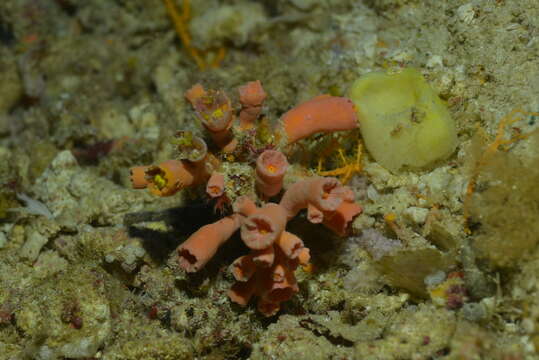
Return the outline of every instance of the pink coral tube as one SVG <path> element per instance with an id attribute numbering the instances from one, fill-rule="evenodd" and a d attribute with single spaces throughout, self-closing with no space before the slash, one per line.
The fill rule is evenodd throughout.
<path id="1" fill-rule="evenodd" d="M 243 130 L 252 129 L 262 109 L 262 105 L 266 97 L 266 94 L 259 80 L 255 81 L 249 82 L 238 89 L 239 93 L 239 98 L 242 108 L 239 115 L 240 127 Z"/>
<path id="2" fill-rule="evenodd" d="M 213 198 L 220 197 L 224 192 L 224 175 L 220 173 L 214 171 L 208 181 L 206 188 L 206 192 L 209 196 Z"/>
<path id="3" fill-rule="evenodd" d="M 285 155 L 281 152 L 276 150 L 266 150 L 257 158 L 256 167 L 256 186 L 258 191 L 268 198 L 276 195 L 280 192 L 282 188 L 284 175 L 289 165 Z"/>
<path id="4" fill-rule="evenodd" d="M 179 246 L 177 250 L 179 266 L 188 272 L 195 272 L 201 269 L 215 254 L 218 248 L 231 237 L 236 230 L 241 226 L 241 217 L 238 215 L 233 215 L 224 218 L 214 223 L 203 226 L 189 237 L 186 241 Z"/>
<path id="5" fill-rule="evenodd" d="M 146 180 L 146 175 L 145 173 L 149 166 L 135 166 L 137 167 L 132 167 L 130 170 L 130 178 L 132 186 L 135 189 L 143 189 L 147 187 L 149 183 L 147 179 Z"/>
<path id="6" fill-rule="evenodd" d="M 259 250 L 264 249 L 273 244 L 273 243 L 284 230 L 287 222 L 286 212 L 281 206 L 273 203 L 269 203 L 257 210 L 244 221 L 241 227 L 241 238 L 248 247 L 254 250 Z"/>
<path id="7" fill-rule="evenodd" d="M 290 144 L 318 132 L 329 132 L 354 129 L 358 127 L 358 119 L 356 109 L 353 103 L 350 99 L 342 97 L 336 97 L 328 95 L 321 95 L 306 102 L 302 103 L 285 113 L 282 117 L 282 125 L 287 137 L 287 142 Z"/>
<path id="8" fill-rule="evenodd" d="M 342 187 L 340 183 L 336 178 L 316 177 L 316 178 L 299 181 L 293 184 L 284 194 L 280 203 L 286 211 L 289 220 L 293 218 L 301 209 L 307 208 L 310 204 L 321 211 L 332 211 L 338 208 L 342 202 Z"/>
<path id="9" fill-rule="evenodd" d="M 231 271 L 235 279 L 238 281 L 244 282 L 248 280 L 252 277 L 256 270 L 256 265 L 253 259 L 252 253 L 248 255 L 245 255 L 238 258 L 233 262 L 231 267 Z"/>
<path id="10" fill-rule="evenodd" d="M 241 196 L 236 199 L 236 200 L 233 205 L 233 211 L 246 217 L 247 217 L 253 214 L 257 209 L 255 202 L 249 197 L 247 196 Z"/>
<path id="11" fill-rule="evenodd" d="M 230 100 L 224 92 L 220 91 L 207 91 L 199 84 L 197 84 L 186 92 L 185 96 L 192 105 L 198 117 L 210 134 L 213 140 L 223 151 L 228 152 L 233 151 L 237 144 L 237 140 L 233 139 L 230 129 L 235 116 Z"/>
<path id="12" fill-rule="evenodd" d="M 354 217 L 361 213 L 363 208 L 354 202 L 344 201 L 335 211 L 324 213 L 323 224 L 330 229 L 339 235 L 342 236 L 346 235 L 349 223 L 354 219 Z"/>
<path id="13" fill-rule="evenodd" d="M 246 306 L 251 298 L 255 294 L 256 288 L 256 276 L 244 282 L 236 282 L 228 292 L 228 295 L 231 301 L 238 304 L 242 306 Z"/>
<path id="14" fill-rule="evenodd" d="M 287 231 L 283 231 L 280 237 L 277 239 L 276 244 L 280 249 L 285 256 L 290 259 L 294 259 L 298 257 L 304 248 L 304 244 L 302 240 L 297 236 Z"/>

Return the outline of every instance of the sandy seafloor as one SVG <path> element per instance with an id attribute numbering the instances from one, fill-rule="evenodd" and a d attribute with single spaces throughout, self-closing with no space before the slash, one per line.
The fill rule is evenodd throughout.
<path id="1" fill-rule="evenodd" d="M 219 66 L 202 72 L 180 42 L 161 0 L 2 0 L 0 12 L 0 359 L 497 359 L 502 360 L 535 359 L 539 341 L 539 166 L 537 117 L 526 115 L 506 128 L 504 138 L 524 137 L 506 147 L 489 151 L 501 119 L 513 110 L 539 111 L 539 2 L 535 0 L 359 0 L 192 0 L 188 29 L 194 45 L 209 64 L 220 47 L 227 52 Z M 458 143 L 451 156 L 427 168 L 388 172 L 367 153 L 360 158 L 364 169 L 349 181 L 365 211 L 353 222 L 350 236 L 340 238 L 299 216 L 288 227 L 310 247 L 313 267 L 296 271 L 300 291 L 273 318 L 260 315 L 253 304 L 244 308 L 230 303 L 226 293 L 233 280 L 226 267 L 246 251 L 237 237 L 230 240 L 201 272 L 189 276 L 168 265 L 176 247 L 196 229 L 219 218 L 202 192 L 190 191 L 163 199 L 129 187 L 129 167 L 160 162 L 173 156 L 169 140 L 178 129 L 201 129 L 183 95 L 195 82 L 236 95 L 237 86 L 258 78 L 268 94 L 262 114 L 272 122 L 297 103 L 324 93 L 345 96 L 353 80 L 372 71 L 394 71 L 409 67 L 418 68 L 447 106 L 456 124 Z M 313 170 L 326 137 L 320 136 L 303 142 L 294 161 Z M 470 232 L 466 232 L 463 203 L 467 184 L 473 177 L 478 182 L 468 204 Z M 335 137 L 350 157 L 360 136 L 356 131 L 352 137 Z M 335 151 L 325 162 L 327 170 L 340 166 Z"/>

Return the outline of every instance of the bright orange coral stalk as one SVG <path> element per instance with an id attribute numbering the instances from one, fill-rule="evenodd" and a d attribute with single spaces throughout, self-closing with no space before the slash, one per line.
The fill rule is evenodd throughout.
<path id="1" fill-rule="evenodd" d="M 218 172 L 214 171 L 208 181 L 207 184 L 206 188 L 206 192 L 209 196 L 213 198 L 220 197 L 224 192 L 224 186 L 225 188 L 224 179 L 224 175 Z"/>
<path id="2" fill-rule="evenodd" d="M 285 256 L 291 259 L 295 259 L 300 255 L 304 248 L 304 244 L 302 240 L 297 236 L 293 234 L 286 231 L 283 231 L 281 235 L 277 240 L 275 244 L 279 247 Z"/>
<path id="3" fill-rule="evenodd" d="M 267 95 L 266 94 L 259 80 L 255 81 L 249 82 L 238 89 L 239 93 L 239 99 L 242 106 L 239 117 L 240 127 L 243 130 L 247 130 L 253 128 L 256 120 L 262 110 L 262 105 Z"/>
<path id="4" fill-rule="evenodd" d="M 243 281 L 239 281 L 234 284 L 228 292 L 228 297 L 229 295 L 230 300 L 242 306 L 246 306 L 251 298 L 255 294 L 256 286 L 256 277 L 254 276 L 248 280 L 244 282 Z"/>
<path id="5" fill-rule="evenodd" d="M 252 254 L 248 254 L 250 255 L 245 255 L 238 258 L 232 263 L 231 267 L 231 271 L 235 279 L 238 281 L 244 282 L 249 280 L 255 272 L 257 267 L 255 263 L 253 262 L 253 258 Z"/>
<path id="6" fill-rule="evenodd" d="M 358 127 L 358 119 L 356 109 L 353 103 L 350 99 L 342 97 L 336 97 L 328 95 L 321 95 L 298 105 L 284 114 L 281 119 L 283 128 L 287 136 L 287 143 L 290 144 L 319 132 L 329 132 L 354 129 Z"/>
<path id="7" fill-rule="evenodd" d="M 259 296 L 257 307 L 260 312 L 266 316 L 271 316 L 275 314 L 279 311 L 281 303 L 290 299 L 299 290 L 294 272 L 300 262 L 295 259 L 290 259 L 286 254 L 282 252 L 278 246 L 272 245 L 274 249 L 275 259 L 271 267 L 263 267 L 259 266 L 255 267 L 254 272 L 252 267 L 247 265 L 250 263 L 243 257 L 237 260 L 234 264 L 241 263 L 243 267 L 240 271 L 233 270 L 234 275 L 238 281 L 232 287 L 228 293 L 229 298 L 234 302 L 240 305 L 245 306 L 253 296 Z M 243 274 L 249 273 L 248 277 Z"/>
<path id="8" fill-rule="evenodd" d="M 190 163 L 186 161 L 178 160 L 168 160 L 156 166 L 150 166 L 145 172 L 149 190 L 155 195 L 160 196 L 169 196 L 173 195 L 178 191 L 184 188 L 201 183 L 209 177 L 203 164 Z"/>
<path id="9" fill-rule="evenodd" d="M 254 250 L 260 250 L 269 247 L 280 235 L 283 232 L 287 222 L 286 212 L 281 206 L 274 203 L 269 203 L 258 209 L 244 221 L 241 227 L 241 238 L 248 247 Z"/>
<path id="10" fill-rule="evenodd" d="M 246 217 L 247 217 L 253 214 L 257 209 L 255 202 L 249 197 L 244 195 L 237 198 L 233 205 L 233 211 Z"/>
<path id="11" fill-rule="evenodd" d="M 147 170 L 149 166 L 137 166 L 130 169 L 130 180 L 133 188 L 136 189 L 143 189 L 147 187 L 149 183 L 147 179 L 146 178 L 146 170 Z"/>
<path id="12" fill-rule="evenodd" d="M 185 96 L 192 105 L 198 117 L 211 136 L 213 141 L 225 152 L 232 152 L 237 144 L 237 140 L 233 139 L 230 129 L 235 115 L 229 98 L 223 91 L 205 91 L 201 84 L 197 84 L 186 92 Z"/>
<path id="13" fill-rule="evenodd" d="M 256 186 L 259 192 L 268 198 L 276 195 L 280 192 L 282 188 L 284 175 L 289 165 L 285 155 L 281 152 L 276 150 L 266 150 L 257 158 L 256 167 Z"/>
<path id="14" fill-rule="evenodd" d="M 231 237 L 236 230 L 240 227 L 241 219 L 239 215 L 231 215 L 211 224 L 206 225 L 202 227 L 194 233 L 183 243 L 177 248 L 178 261 L 181 268 L 188 272 L 195 272 L 201 269 L 215 254 L 218 248 Z"/>
<path id="15" fill-rule="evenodd" d="M 322 211 L 333 211 L 337 209 L 343 201 L 342 196 L 343 189 L 339 181 L 335 178 L 314 177 L 316 178 L 300 181 L 295 183 L 287 189 L 282 198 L 280 203 L 287 212 L 288 219 L 292 218 L 301 210 L 305 208 L 310 204 Z"/>
<path id="16" fill-rule="evenodd" d="M 354 218 L 356 216 L 362 212 L 362 208 L 358 204 L 354 202 L 344 201 L 335 211 L 329 212 L 324 212 L 323 223 L 324 225 L 339 235 L 342 236 L 346 235 L 346 233 L 349 224 Z"/>

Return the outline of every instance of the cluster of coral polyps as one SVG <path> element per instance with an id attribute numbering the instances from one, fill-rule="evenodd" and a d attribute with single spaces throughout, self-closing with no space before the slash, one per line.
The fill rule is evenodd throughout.
<path id="1" fill-rule="evenodd" d="M 245 306 L 253 296 L 258 297 L 258 310 L 269 317 L 279 311 L 281 303 L 291 298 L 299 290 L 294 273 L 298 265 L 307 265 L 310 259 L 309 250 L 300 238 L 286 231 L 286 224 L 303 209 L 307 209 L 307 218 L 313 223 L 321 223 L 340 235 L 345 235 L 349 224 L 362 209 L 354 200 L 354 192 L 335 178 L 312 175 L 307 169 L 295 172 L 293 181 L 285 181 L 289 164 L 283 151 L 291 144 L 318 132 L 329 132 L 355 129 L 358 125 L 356 111 L 351 101 L 346 98 L 322 95 L 299 105 L 284 114 L 276 126 L 270 127 L 263 115 L 263 104 L 266 94 L 258 80 L 238 88 L 241 107 L 235 110 L 229 97 L 222 91 L 205 90 L 199 83 L 186 92 L 186 97 L 215 147 L 213 151 L 202 138 L 189 131 L 178 131 L 172 142 L 177 148 L 177 159 L 166 161 L 158 165 L 140 166 L 131 169 L 131 179 L 134 189 L 148 188 L 156 196 L 169 196 L 187 187 L 206 184 L 206 194 L 230 214 L 217 222 L 203 226 L 178 247 L 174 255 L 174 261 L 187 272 L 197 272 L 214 256 L 220 246 L 239 230 L 242 240 L 251 252 L 235 260 L 230 269 L 236 281 L 229 292 L 230 300 Z"/>

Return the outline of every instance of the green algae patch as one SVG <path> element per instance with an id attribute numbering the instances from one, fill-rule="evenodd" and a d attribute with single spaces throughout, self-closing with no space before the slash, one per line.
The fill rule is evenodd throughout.
<path id="1" fill-rule="evenodd" d="M 405 166 L 413 168 L 421 168 L 432 164 L 447 157 L 454 151 L 457 141 L 455 124 L 447 108 L 431 87 L 423 78 L 420 72 L 416 69 L 408 68 L 398 73 L 390 74 L 379 72 L 370 73 L 355 81 L 351 87 L 349 96 L 356 105 L 360 122 L 360 130 L 368 151 L 377 162 L 389 170 L 395 172 Z"/>

